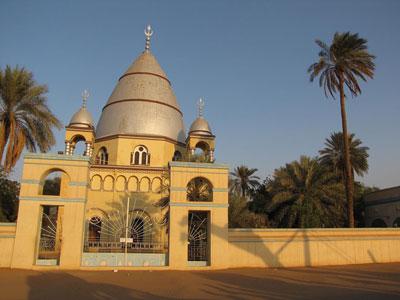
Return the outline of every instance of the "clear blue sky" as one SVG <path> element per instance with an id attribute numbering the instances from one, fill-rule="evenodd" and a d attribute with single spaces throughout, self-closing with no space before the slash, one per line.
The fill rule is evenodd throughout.
<path id="1" fill-rule="evenodd" d="M 38 83 L 47 83 L 49 105 L 65 125 L 81 104 L 81 91 L 87 87 L 91 93 L 88 106 L 96 121 L 119 77 L 144 47 L 143 29 L 148 22 L 154 27 L 152 50 L 171 80 L 185 118 L 186 129 L 196 115 L 196 101 L 201 95 L 206 100 L 205 114 L 217 137 L 217 160 L 234 166 L 242 164 L 258 168 L 261 177 L 271 174 L 275 168 L 298 158 L 303 154 L 315 156 L 331 132 L 340 130 L 339 102 L 326 98 L 317 84 L 309 82 L 306 69 L 317 57 L 316 37 L 329 42 L 335 31 L 347 31 L 358 32 L 369 41 L 370 51 L 377 56 L 376 79 L 362 85 L 363 95 L 348 102 L 349 129 L 370 148 L 370 172 L 363 180 L 366 184 L 386 187 L 400 184 L 400 96 L 398 91 L 400 63 L 400 1 L 320 1 L 132 1 L 32 1 L 2 0 L 0 4 L 0 68 L 7 64 L 24 66 L 33 72 Z M 64 130 L 56 132 L 58 144 L 53 151 L 64 149 Z M 19 166 L 14 175 L 17 179 L 21 172 Z"/>

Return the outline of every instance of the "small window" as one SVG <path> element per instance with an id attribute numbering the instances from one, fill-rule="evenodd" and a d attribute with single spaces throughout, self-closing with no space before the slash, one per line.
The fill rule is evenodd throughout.
<path id="1" fill-rule="evenodd" d="M 131 164 L 138 165 L 149 165 L 150 163 L 150 155 L 148 152 L 147 148 L 143 146 L 139 146 L 135 148 L 131 155 Z"/>
<path id="2" fill-rule="evenodd" d="M 180 151 L 175 151 L 172 159 L 174 161 L 182 161 L 182 155 Z"/>
<path id="3" fill-rule="evenodd" d="M 108 165 L 108 156 L 107 149 L 105 147 L 101 147 L 99 151 L 96 158 L 96 163 L 102 165 Z"/>

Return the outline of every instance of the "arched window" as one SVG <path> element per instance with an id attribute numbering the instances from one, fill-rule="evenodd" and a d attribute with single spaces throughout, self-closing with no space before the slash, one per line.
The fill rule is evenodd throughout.
<path id="1" fill-rule="evenodd" d="M 102 222 L 100 217 L 96 216 L 93 216 L 89 221 L 89 229 L 88 227 L 89 235 L 89 241 L 100 241 L 101 231 Z"/>
<path id="2" fill-rule="evenodd" d="M 107 149 L 104 147 L 102 147 L 98 152 L 96 159 L 96 163 L 102 165 L 108 165 L 108 156 Z"/>
<path id="3" fill-rule="evenodd" d="M 176 152 L 175 150 L 172 160 L 175 161 L 180 161 L 182 160 L 182 156 L 181 152 L 177 150 Z"/>
<path id="4" fill-rule="evenodd" d="M 378 228 L 380 228 L 387 227 L 386 222 L 385 224 L 384 220 L 380 219 L 375 219 L 372 223 L 371 227 Z"/>
<path id="5" fill-rule="evenodd" d="M 68 177 L 66 173 L 60 170 L 56 169 L 54 169 L 45 174 L 46 175 L 42 178 L 39 193 L 43 195 L 60 196 L 63 191 L 61 189 L 65 189 L 68 183 Z"/>
<path id="6" fill-rule="evenodd" d="M 134 210 L 132 213 L 132 219 L 130 227 L 130 236 L 133 240 L 133 243 L 136 243 L 151 242 L 152 238 L 153 229 L 153 225 L 152 221 L 150 217 L 145 211 L 141 210 Z"/>
<path id="7" fill-rule="evenodd" d="M 131 155 L 131 164 L 138 165 L 146 165 L 150 164 L 150 155 L 148 152 L 147 148 L 144 146 L 141 145 L 136 147 Z"/>
<path id="8" fill-rule="evenodd" d="M 206 178 L 200 177 L 196 177 L 189 182 L 187 186 L 187 197 L 188 201 L 207 201 L 209 202 L 213 200 L 213 190 L 212 185 Z"/>
<path id="9" fill-rule="evenodd" d="M 140 218 L 135 218 L 132 222 L 131 235 L 132 240 L 133 238 L 133 243 L 142 243 L 144 240 L 144 221 Z"/>

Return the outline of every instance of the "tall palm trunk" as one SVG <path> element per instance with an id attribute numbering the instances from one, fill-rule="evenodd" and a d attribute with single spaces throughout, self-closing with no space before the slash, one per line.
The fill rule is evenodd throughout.
<path id="1" fill-rule="evenodd" d="M 354 228 L 354 223 L 353 200 L 353 191 L 352 172 L 351 168 L 348 138 L 347 121 L 345 106 L 344 82 L 344 78 L 342 72 L 339 77 L 340 97 L 341 116 L 342 122 L 343 142 L 344 148 L 345 170 L 345 184 L 347 201 L 348 209 L 348 225 L 350 228 Z"/>

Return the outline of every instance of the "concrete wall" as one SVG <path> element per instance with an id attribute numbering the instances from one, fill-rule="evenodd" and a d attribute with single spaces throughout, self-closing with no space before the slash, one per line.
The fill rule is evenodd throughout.
<path id="1" fill-rule="evenodd" d="M 15 236 L 16 228 L 16 223 L 0 223 L 0 267 L 10 267 L 11 265 L 11 260 L 14 247 Z"/>
<path id="2" fill-rule="evenodd" d="M 229 229 L 229 246 L 230 268 L 243 267 L 285 267 L 308 266 L 338 265 L 372 263 L 400 262 L 400 229 Z"/>

